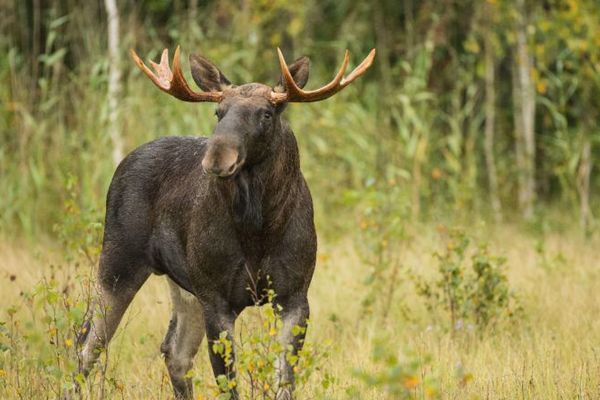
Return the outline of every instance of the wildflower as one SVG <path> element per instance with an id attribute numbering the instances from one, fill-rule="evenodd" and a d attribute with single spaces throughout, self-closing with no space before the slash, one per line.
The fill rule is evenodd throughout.
<path id="1" fill-rule="evenodd" d="M 467 385 L 468 383 L 474 379 L 474 377 L 472 373 L 465 373 L 460 380 L 460 385 L 463 386 Z"/>
<path id="2" fill-rule="evenodd" d="M 430 387 L 427 387 L 425 390 L 425 394 L 427 398 L 437 398 L 437 392 L 434 388 Z"/>
<path id="3" fill-rule="evenodd" d="M 69 338 L 65 340 L 65 345 L 67 348 L 71 348 L 73 345 L 73 340 Z"/>
<path id="4" fill-rule="evenodd" d="M 408 389 L 411 390 L 416 388 L 419 384 L 419 379 L 416 377 L 412 375 L 407 377 L 406 377 L 403 382 L 404 386 Z"/>

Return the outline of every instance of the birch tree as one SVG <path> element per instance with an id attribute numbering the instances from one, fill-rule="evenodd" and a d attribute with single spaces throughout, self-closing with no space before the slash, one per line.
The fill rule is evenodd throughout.
<path id="1" fill-rule="evenodd" d="M 535 91 L 531 75 L 533 63 L 527 40 L 527 22 L 525 0 L 516 0 L 518 14 L 516 25 L 516 50 L 513 83 L 514 114 L 518 173 L 519 177 L 519 205 L 524 218 L 530 220 L 533 216 L 535 196 Z"/>
<path id="2" fill-rule="evenodd" d="M 119 121 L 119 98 L 121 90 L 121 72 L 119 62 L 119 17 L 117 5 L 115 0 L 105 0 L 104 2 L 108 20 L 108 48 L 109 62 L 108 97 L 108 129 L 112 144 L 112 156 L 114 164 L 116 165 L 123 159 L 123 145 Z"/>

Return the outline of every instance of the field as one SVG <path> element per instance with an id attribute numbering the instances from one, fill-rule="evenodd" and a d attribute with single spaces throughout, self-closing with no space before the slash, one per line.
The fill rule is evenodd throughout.
<path id="1" fill-rule="evenodd" d="M 113 341 L 88 379 L 78 374 L 79 338 L 96 297 L 95 273 L 101 249 L 106 193 L 116 167 L 126 154 L 147 141 L 170 135 L 210 136 L 217 124 L 214 104 L 182 102 L 158 90 L 133 63 L 127 50 L 134 49 L 145 62 L 158 60 L 163 49 L 181 48 L 183 73 L 194 91 L 202 90 L 194 85 L 188 55 L 206 56 L 235 86 L 255 81 L 275 87 L 281 76 L 276 49 L 280 48 L 288 63 L 304 55 L 310 57 L 310 77 L 305 89 L 315 90 L 331 80 L 349 48 L 348 74 L 375 47 L 375 61 L 364 75 L 326 101 L 289 104 L 282 115 L 296 134 L 303 174 L 312 192 L 319 243 L 316 272 L 309 292 L 311 316 L 305 348 L 299 359 L 289 356 L 297 375 L 297 399 L 600 399 L 600 178 L 597 161 L 600 157 L 600 7 L 597 0 L 375 0 L 308 0 L 300 3 L 277 0 L 110 0 L 82 2 L 78 0 L 0 1 L 0 201 L 0 399 L 57 399 L 73 393 L 77 381 L 85 399 L 171 399 L 171 383 L 159 349 L 169 323 L 171 302 L 164 277 L 152 276 L 132 303 Z M 264 307 L 247 309 L 237 321 L 236 351 L 237 381 L 218 380 L 221 389 L 238 386 L 244 400 L 276 399 L 275 360 L 282 349 L 275 340 L 282 323 L 276 308 L 277 293 L 270 293 L 272 301 Z M 213 378 L 204 341 L 190 376 L 199 399 L 228 399 Z M 230 346 L 225 338 L 209 347 L 227 357 Z"/>
<path id="2" fill-rule="evenodd" d="M 417 398 L 439 397 L 450 399 L 535 399 L 566 398 L 592 399 L 600 396 L 600 363 L 598 351 L 600 332 L 598 293 L 600 289 L 600 267 L 596 250 L 598 242 L 584 242 L 569 234 L 544 236 L 544 252 L 539 251 L 540 244 L 515 227 L 502 226 L 497 228 L 479 228 L 476 235 L 488 238 L 495 251 L 506 255 L 508 281 L 522 307 L 524 316 L 510 328 L 487 332 L 483 339 L 469 331 L 467 327 L 453 333 L 443 329 L 444 322 L 432 320 L 409 277 L 409 271 L 425 276 L 434 275 L 435 261 L 431 254 L 442 245 L 439 233 L 426 227 L 418 229 L 419 234 L 407 244 L 401 273 L 390 314 L 384 320 L 377 311 L 365 314 L 360 302 L 368 289 L 363 282 L 367 271 L 357 256 L 353 243 L 346 240 L 321 243 L 318 264 L 310 294 L 312 320 L 307 343 L 326 355 L 319 359 L 310 380 L 301 388 L 302 398 L 364 398 L 375 399 L 396 398 L 388 393 L 389 386 L 368 386 L 357 377 L 356 371 L 362 369 L 373 374 L 397 367 L 408 371 L 401 383 Z M 40 326 L 28 326 L 33 318 L 42 318 L 44 314 L 40 309 L 27 307 L 22 295 L 48 274 L 47 264 L 53 255 L 49 248 L 40 245 L 34 249 L 5 239 L 2 244 L 3 304 L 18 307 L 11 321 L 26 334 L 15 348 L 3 353 L 0 398 L 55 398 L 61 379 L 52 379 L 52 371 L 35 349 L 39 347 L 51 347 L 52 333 Z M 108 398 L 166 399 L 171 397 L 169 380 L 159 349 L 169 318 L 169 299 L 167 286 L 162 277 L 152 277 L 135 299 L 110 347 L 105 389 Z M 211 398 L 212 375 L 204 342 L 199 353 L 193 373 L 199 398 Z M 381 341 L 386 343 L 386 353 L 399 355 L 398 366 L 373 361 L 373 345 Z M 252 324 L 253 309 L 242 314 L 238 327 L 246 325 L 246 329 L 262 329 Z M 41 338 L 39 342 L 26 343 L 36 334 Z M 96 394 L 102 378 L 96 376 Z M 429 381 L 427 394 L 422 381 Z M 13 330 L 8 322 L 3 328 Z"/>

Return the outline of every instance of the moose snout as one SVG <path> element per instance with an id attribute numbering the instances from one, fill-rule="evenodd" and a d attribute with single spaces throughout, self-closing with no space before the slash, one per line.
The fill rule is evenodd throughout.
<path id="1" fill-rule="evenodd" d="M 210 144 L 202 161 L 202 165 L 205 171 L 222 178 L 226 178 L 235 174 L 244 161 L 239 151 L 236 147 L 219 143 Z"/>

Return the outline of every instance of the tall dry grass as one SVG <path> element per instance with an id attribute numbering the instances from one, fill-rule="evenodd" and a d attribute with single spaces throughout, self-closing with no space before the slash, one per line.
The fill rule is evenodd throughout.
<path id="1" fill-rule="evenodd" d="M 568 235 L 547 235 L 541 239 L 535 239 L 513 226 L 479 227 L 476 234 L 488 237 L 494 251 L 508 257 L 508 279 L 523 309 L 523 317 L 514 326 L 499 328 L 480 337 L 466 331 L 457 337 L 443 327 L 443 323 L 430 318 L 408 275 L 433 276 L 436 262 L 431 254 L 441 246 L 438 233 L 425 227 L 419 227 L 420 234 L 411 241 L 404 254 L 404 265 L 390 314 L 384 320 L 378 312 L 365 314 L 360 302 L 366 291 L 363 280 L 367 272 L 357 256 L 352 241 L 322 242 L 316 274 L 309 294 L 312 320 L 307 342 L 328 347 L 328 357 L 321 363 L 299 398 L 356 398 L 387 399 L 384 388 L 366 386 L 357 379 L 356 370 L 379 371 L 387 367 L 373 361 L 371 354 L 375 343 L 385 338 L 388 353 L 398 353 L 400 360 L 431 359 L 419 365 L 419 379 L 431 376 L 441 398 L 454 399 L 477 398 L 483 399 L 518 398 L 536 399 L 567 398 L 598 398 L 600 394 L 600 361 L 598 354 L 600 331 L 598 294 L 600 290 L 600 262 L 597 256 L 597 243 L 581 241 Z M 171 396 L 167 373 L 158 350 L 169 320 L 169 300 L 166 283 L 159 277 L 152 277 L 137 295 L 110 347 L 110 357 L 107 376 L 110 396 L 135 399 L 165 399 Z M 28 290 L 48 273 L 49 252 L 47 246 L 20 248 L 20 244 L 5 240 L 1 243 L 3 302 L 5 307 L 17 305 L 16 319 L 26 326 L 32 315 L 20 293 Z M 19 371 L 6 369 L 11 352 L 4 351 L 0 359 L 4 369 L 0 378 L 0 397 L 19 398 L 15 390 L 17 374 L 37 399 L 51 397 L 30 368 Z M 212 376 L 204 342 L 193 371 L 197 391 L 210 399 Z M 254 311 L 250 310 L 243 313 L 237 327 L 248 324 Z M 332 383 L 324 390 L 322 382 L 327 373 Z M 24 352 L 22 356 L 35 358 L 36 354 Z M 39 336 L 48 336 L 48 332 L 38 331 Z M 7 320 L 4 308 L 2 319 Z"/>

